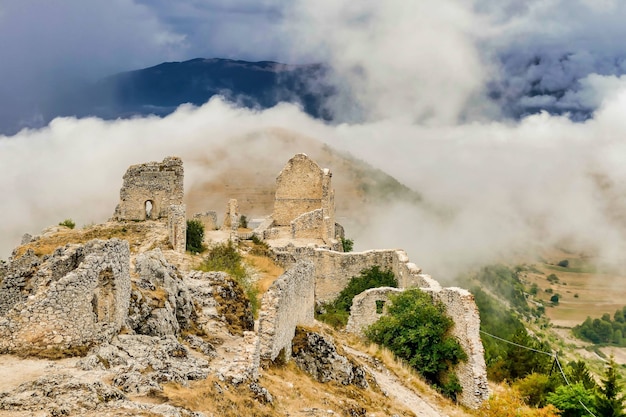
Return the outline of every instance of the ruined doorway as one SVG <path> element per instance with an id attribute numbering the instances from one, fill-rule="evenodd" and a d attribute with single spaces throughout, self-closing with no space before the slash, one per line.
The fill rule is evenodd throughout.
<path id="1" fill-rule="evenodd" d="M 98 278 L 98 284 L 94 292 L 92 303 L 93 312 L 97 322 L 112 323 L 115 319 L 115 288 L 113 271 L 110 267 L 100 272 Z"/>
<path id="2" fill-rule="evenodd" d="M 153 201 L 149 200 L 148 199 L 145 203 L 145 215 L 146 220 L 148 220 L 152 218 L 153 205 Z"/>

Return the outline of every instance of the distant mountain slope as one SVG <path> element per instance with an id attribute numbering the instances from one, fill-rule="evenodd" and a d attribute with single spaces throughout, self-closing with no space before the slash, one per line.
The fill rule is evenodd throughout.
<path id="1" fill-rule="evenodd" d="M 321 64 L 289 65 L 269 61 L 253 62 L 215 58 L 211 59 L 198 58 L 183 62 L 167 62 L 148 68 L 116 74 L 92 83 L 77 83 L 67 86 L 57 86 L 57 91 L 50 97 L 40 97 L 28 106 L 2 110 L 0 116 L 0 133 L 12 134 L 24 127 L 39 127 L 60 116 L 71 116 L 82 117 L 95 116 L 107 119 L 112 119 L 154 114 L 160 116 L 171 114 L 180 104 L 188 103 L 199 105 L 206 103 L 213 95 L 221 95 L 248 108 L 269 108 L 281 102 L 299 103 L 307 113 L 316 118 L 329 119 L 330 115 L 324 108 L 325 101 L 334 94 L 334 89 L 324 81 L 328 68 Z"/>

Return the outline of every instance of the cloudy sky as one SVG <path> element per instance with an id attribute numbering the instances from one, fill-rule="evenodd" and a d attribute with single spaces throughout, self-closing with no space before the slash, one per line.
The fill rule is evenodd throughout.
<path id="1" fill-rule="evenodd" d="M 286 106 L 262 112 L 252 112 L 215 100 L 199 108 L 185 107 L 167 118 L 111 121 L 60 119 L 43 128 L 0 139 L 0 205 L 1 221 L 0 258 L 6 257 L 23 232 L 36 232 L 72 210 L 71 200 L 81 201 L 81 211 L 71 215 L 81 222 L 105 220 L 112 210 L 102 199 L 118 190 L 120 171 L 131 163 L 160 159 L 166 155 L 206 152 L 211 141 L 222 142 L 234 135 L 276 126 L 319 139 L 383 168 L 451 214 L 444 225 L 422 213 L 389 201 L 380 207 L 384 215 L 367 231 L 357 232 L 357 247 L 405 246 L 414 260 L 428 270 L 453 273 L 445 261 L 487 262 L 504 249 L 516 250 L 531 240 L 555 243 L 569 239 L 619 259 L 626 246 L 626 229 L 621 211 L 626 211 L 626 91 L 626 3 L 619 0 L 463 0 L 414 1 L 208 0 L 0 0 L 0 111 L 8 115 L 14 107 L 71 81 L 92 80 L 115 72 L 151 66 L 166 61 L 216 57 L 301 63 L 322 62 L 330 66 L 340 93 L 335 108 L 343 123 L 330 125 L 309 118 L 294 107 Z M 355 105 L 362 117 L 356 122 L 350 122 Z"/>

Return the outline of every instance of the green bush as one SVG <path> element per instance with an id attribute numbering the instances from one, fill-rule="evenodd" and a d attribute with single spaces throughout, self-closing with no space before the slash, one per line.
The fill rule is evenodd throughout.
<path id="1" fill-rule="evenodd" d="M 239 227 L 244 228 L 248 228 L 248 221 L 246 216 L 245 215 L 241 215 L 239 219 Z"/>
<path id="2" fill-rule="evenodd" d="M 365 331 L 366 336 L 372 341 L 387 347 L 396 355 L 404 360 L 415 369 L 428 381 L 433 384 L 445 394 L 454 399 L 461 390 L 460 385 L 451 371 L 453 366 L 462 361 L 466 360 L 467 356 L 456 339 L 449 334 L 454 322 L 446 314 L 444 305 L 440 302 L 434 301 L 430 295 L 418 289 L 409 289 L 399 294 L 390 296 L 391 304 L 388 309 L 388 314 L 382 317 Z"/>
<path id="3" fill-rule="evenodd" d="M 342 327 L 346 325 L 348 320 L 353 298 L 367 289 L 381 287 L 397 287 L 398 285 L 396 278 L 391 270 L 382 271 L 378 265 L 362 270 L 359 276 L 353 277 L 333 302 L 325 303 L 318 307 L 316 318 L 334 327 Z"/>
<path id="4" fill-rule="evenodd" d="M 257 285 L 248 275 L 243 264 L 243 258 L 231 240 L 226 243 L 216 244 L 209 249 L 209 253 L 201 264 L 198 269 L 206 272 L 213 271 L 222 271 L 227 273 L 242 286 L 251 304 L 252 311 L 256 318 L 260 306 L 260 302 L 258 298 L 259 292 Z"/>
<path id="5" fill-rule="evenodd" d="M 554 274 L 550 274 L 547 278 L 547 280 L 551 283 L 557 283 L 559 282 L 559 278 Z"/>
<path id="6" fill-rule="evenodd" d="M 350 252 L 353 250 L 354 240 L 342 237 L 341 238 L 342 248 L 343 252 Z"/>
<path id="7" fill-rule="evenodd" d="M 203 245 L 204 233 L 205 231 L 204 226 L 201 221 L 197 220 L 187 220 L 186 241 L 186 250 L 192 252 L 199 253 L 203 252 L 207 248 Z"/>
<path id="8" fill-rule="evenodd" d="M 74 229 L 75 227 L 75 222 L 71 219 L 68 218 L 58 224 L 61 226 L 64 226 L 69 228 L 70 229 Z"/>

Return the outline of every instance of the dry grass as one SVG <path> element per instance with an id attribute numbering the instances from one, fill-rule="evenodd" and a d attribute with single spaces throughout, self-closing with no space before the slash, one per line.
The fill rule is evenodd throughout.
<path id="1" fill-rule="evenodd" d="M 86 355 L 91 348 L 91 345 L 87 345 L 83 346 L 77 346 L 65 348 L 60 347 L 44 348 L 37 348 L 33 347 L 21 349 L 16 355 L 22 358 L 37 358 L 53 360 L 58 360 L 73 357 L 82 357 Z"/>
<path id="2" fill-rule="evenodd" d="M 118 223 L 117 222 L 91 226 L 82 229 L 77 229 L 61 228 L 57 231 L 43 236 L 37 240 L 21 246 L 17 248 L 17 257 L 23 255 L 28 249 L 32 249 L 36 255 L 40 256 L 52 254 L 57 248 L 70 244 L 82 244 L 94 239 L 107 239 L 116 238 L 127 240 L 130 245 L 131 251 L 136 252 L 139 247 L 144 243 L 147 234 L 151 226 L 156 222 L 130 222 Z"/>
<path id="3" fill-rule="evenodd" d="M 242 416 L 259 417 L 270 417 L 284 415 L 277 412 L 273 406 L 265 404 L 255 399 L 255 395 L 244 385 L 236 387 L 220 381 L 214 377 L 210 377 L 204 380 L 191 382 L 187 388 L 171 382 L 163 385 L 163 393 L 159 395 L 170 404 L 191 410 L 226 417 L 238 417 Z"/>
<path id="4" fill-rule="evenodd" d="M 257 282 L 259 292 L 259 296 L 266 292 L 273 282 L 285 272 L 283 268 L 278 265 L 271 259 L 267 257 L 250 254 L 246 254 L 244 260 L 247 263 L 259 272 L 261 276 Z"/>

